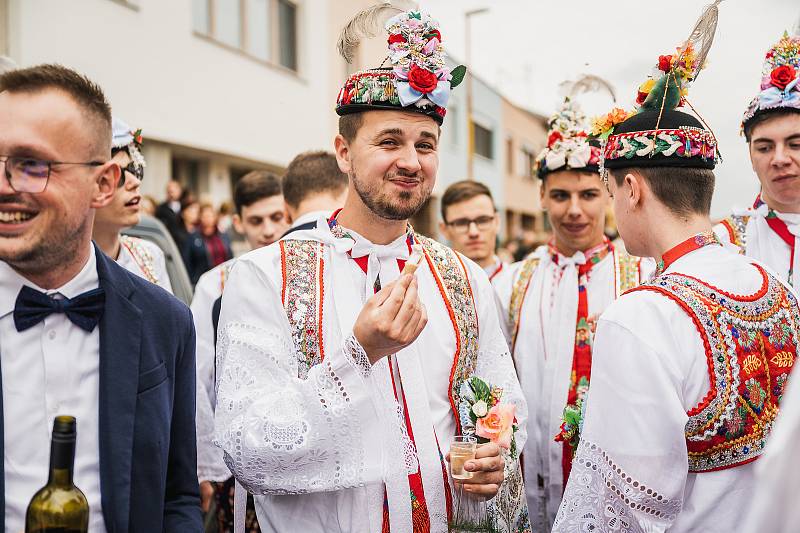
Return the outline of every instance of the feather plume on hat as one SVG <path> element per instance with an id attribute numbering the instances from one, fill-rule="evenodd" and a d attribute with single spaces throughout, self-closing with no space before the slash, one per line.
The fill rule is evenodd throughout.
<path id="1" fill-rule="evenodd" d="M 403 11 L 393 6 L 389 0 L 369 7 L 356 14 L 344 27 L 340 34 L 337 45 L 340 54 L 347 63 L 352 63 L 357 48 L 362 40 L 375 37 L 382 30 L 385 23 L 390 17 Z"/>

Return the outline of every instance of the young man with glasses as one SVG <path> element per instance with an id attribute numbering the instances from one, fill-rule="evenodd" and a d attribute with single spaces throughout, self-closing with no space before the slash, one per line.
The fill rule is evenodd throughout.
<path id="1" fill-rule="evenodd" d="M 496 254 L 497 236 L 499 225 L 499 219 L 490 189 L 480 182 L 465 180 L 451 184 L 445 191 L 441 200 L 441 215 L 440 230 L 446 237 L 454 250 L 461 253 L 482 267 L 492 282 L 503 269 L 505 265 Z"/>
<path id="2" fill-rule="evenodd" d="M 642 277 L 642 260 L 630 256 L 610 242 L 604 234 L 605 216 L 610 199 L 598 172 L 599 148 L 586 140 L 585 117 L 576 103 L 567 98 L 560 110 L 551 117 L 548 144 L 536 159 L 537 172 L 541 182 L 541 204 L 549 215 L 553 231 L 552 240 L 509 268 L 495 283 L 512 353 L 528 405 L 534 406 L 528 424 L 529 437 L 523 452 L 527 498 L 535 530 L 550 531 L 570 469 L 572 457 L 570 438 L 560 432 L 565 409 L 577 410 L 589 385 L 594 325 L 597 316 L 624 291 L 637 285 Z"/>
<path id="3" fill-rule="evenodd" d="M 121 120 L 114 118 L 112 125 L 113 130 L 112 147 L 112 161 L 118 164 L 121 169 L 120 179 L 112 201 L 108 206 L 96 210 L 93 231 L 93 239 L 100 249 L 128 270 L 172 293 L 171 286 L 166 269 L 164 254 L 158 246 L 146 240 L 121 234 L 123 229 L 136 225 L 140 219 L 140 187 L 144 174 L 145 161 L 141 153 L 141 130 L 133 130 Z"/>
<path id="4" fill-rule="evenodd" d="M 59 65 L 43 65 L 9 72 L 0 76 L 0 341 L 2 384 L 0 418 L 2 457 L 0 515 L 4 517 L 4 532 L 24 530 L 26 506 L 35 492 L 47 482 L 50 430 L 55 415 L 69 414 L 77 417 L 79 434 L 75 456 L 75 481 L 89 500 L 89 531 L 202 531 L 197 479 L 194 431 L 194 332 L 190 310 L 163 290 L 124 269 L 90 242 L 95 211 L 112 202 L 120 175 L 119 165 L 111 159 L 111 111 L 100 88 L 82 75 Z"/>

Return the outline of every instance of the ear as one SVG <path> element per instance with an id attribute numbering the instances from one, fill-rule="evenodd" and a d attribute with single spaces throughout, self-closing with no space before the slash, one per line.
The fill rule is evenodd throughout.
<path id="1" fill-rule="evenodd" d="M 645 191 L 646 185 L 642 177 L 633 173 L 627 173 L 622 183 L 625 185 L 624 192 L 626 195 L 626 199 L 630 210 L 634 209 L 639 206 L 642 202 Z"/>
<path id="2" fill-rule="evenodd" d="M 352 168 L 350 160 L 350 149 L 349 142 L 339 133 L 334 140 L 334 149 L 339 169 L 345 174 L 349 174 Z"/>
<path id="3" fill-rule="evenodd" d="M 448 237 L 449 238 L 448 226 L 442 221 L 440 221 L 439 224 L 439 229 L 440 233 Z"/>
<path id="4" fill-rule="evenodd" d="M 540 204 L 543 211 L 547 211 L 547 203 L 546 192 L 546 180 L 541 180 L 539 189 L 540 199 Z"/>
<path id="5" fill-rule="evenodd" d="M 95 209 L 101 208 L 110 204 L 116 192 L 118 183 L 121 176 L 121 168 L 116 162 L 108 162 L 102 166 L 96 178 L 95 185 L 91 202 L 91 207 Z"/>
<path id="6" fill-rule="evenodd" d="M 284 213 L 287 223 L 291 225 L 294 221 L 294 216 L 293 209 L 290 207 L 288 203 L 284 201 Z"/>
<path id="7" fill-rule="evenodd" d="M 244 233 L 243 222 L 240 215 L 236 212 L 232 217 L 232 221 L 234 228 L 236 232 L 243 235 Z"/>

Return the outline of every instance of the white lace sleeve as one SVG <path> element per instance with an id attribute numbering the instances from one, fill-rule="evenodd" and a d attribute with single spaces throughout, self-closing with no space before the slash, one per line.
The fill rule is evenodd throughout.
<path id="1" fill-rule="evenodd" d="M 684 380 L 678 356 L 670 358 L 654 350 L 638 336 L 622 325 L 600 319 L 593 349 L 592 380 L 586 400 L 585 417 L 581 439 L 554 526 L 553 532 L 611 532 L 650 533 L 667 531 L 682 509 L 688 466 L 684 429 L 687 418 L 681 387 Z M 647 335 L 647 327 L 641 327 L 641 335 Z M 647 307 L 642 305 L 641 312 L 647 314 Z"/>
<path id="2" fill-rule="evenodd" d="M 214 393 L 215 357 L 212 316 L 212 309 L 214 302 L 219 295 L 218 273 L 216 271 L 203 274 L 197 284 L 191 306 L 196 333 L 196 406 L 197 464 L 198 480 L 203 481 L 226 481 L 231 475 L 224 461 L 222 451 L 213 444 L 215 398 Z"/>
<path id="3" fill-rule="evenodd" d="M 361 348 L 352 336 L 339 345 L 327 344 L 324 361 L 310 369 L 305 379 L 298 378 L 298 359 L 278 290 L 263 267 L 244 257 L 237 262 L 226 285 L 220 321 L 217 373 L 217 403 L 215 417 L 215 443 L 224 450 L 226 463 L 239 481 L 253 494 L 292 494 L 339 490 L 381 480 L 379 448 L 369 431 L 379 425 L 365 381 L 370 371 Z M 272 269 L 273 275 L 279 279 L 279 270 Z"/>

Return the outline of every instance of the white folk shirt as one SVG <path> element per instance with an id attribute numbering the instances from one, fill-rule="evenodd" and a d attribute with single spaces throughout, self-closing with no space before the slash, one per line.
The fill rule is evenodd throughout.
<path id="1" fill-rule="evenodd" d="M 685 429 L 689 410 L 699 404 L 710 388 L 707 359 L 702 340 L 690 316 L 674 301 L 650 290 L 625 294 L 609 306 L 599 320 L 594 343 L 591 386 L 588 393 L 581 440 L 553 531 L 559 533 L 585 531 L 672 532 L 727 533 L 740 530 L 741 521 L 754 495 L 754 463 L 711 472 L 689 473 Z M 749 259 L 729 249 L 712 245 L 689 253 L 675 260 L 665 271 L 689 275 L 728 292 L 744 295 L 756 292 L 762 284 L 762 277 Z M 605 483 L 605 476 L 613 477 L 625 493 L 622 497 Z M 630 496 L 631 506 L 644 497 L 649 501 L 641 510 L 634 510 L 622 498 Z M 675 521 L 654 518 L 657 513 L 670 514 L 677 512 Z"/>
<path id="2" fill-rule="evenodd" d="M 376 533 L 381 531 L 385 486 L 392 532 L 411 531 L 410 505 L 397 505 L 392 502 L 408 502 L 408 465 L 419 463 L 433 532 L 447 532 L 444 489 L 438 443 L 444 456 L 456 427 L 448 396 L 456 339 L 450 317 L 431 270 L 424 260 L 417 271 L 420 298 L 426 307 L 429 322 L 416 341 L 395 356 L 403 377 L 403 386 L 418 452 L 411 452 L 389 379 L 387 357 L 372 366 L 352 335 L 352 327 L 378 273 L 384 286 L 400 275 L 396 259 L 409 257 L 405 235 L 390 245 L 378 246 L 357 235 L 352 257 L 370 254 L 369 276 L 348 255 L 350 239 L 334 239 L 324 217 L 319 219 L 317 229 L 292 233 L 288 238 L 323 241 L 324 278 L 319 280 L 309 272 L 309 292 L 324 291 L 322 326 L 324 361 L 310 368 L 306 379 L 297 379 L 298 364 L 291 331 L 282 303 L 280 243 L 248 253 L 237 261 L 225 289 L 218 345 L 218 399 L 215 422 L 217 442 L 225 451 L 236 478 L 254 493 L 261 531 L 283 531 Z M 464 258 L 480 325 L 476 374 L 505 390 L 503 398 L 516 404 L 521 430 L 516 433 L 517 442 L 524 443 L 526 408 L 498 320 L 492 289 L 482 268 Z"/>
<path id="3" fill-rule="evenodd" d="M 215 267 L 201 275 L 196 286 L 190 308 L 192 312 L 196 333 L 196 413 L 197 467 L 199 480 L 221 482 L 230 478 L 231 474 L 224 461 L 222 451 L 213 444 L 214 410 L 216 402 L 215 385 L 215 344 L 212 314 L 213 304 L 222 294 L 226 279 L 235 259 L 231 259 Z"/>
<path id="4" fill-rule="evenodd" d="M 560 431 L 563 413 L 567 400 L 574 354 L 578 304 L 578 266 L 586 261 L 582 251 L 569 258 L 559 254 L 557 264 L 553 259 L 548 246 L 542 246 L 532 253 L 540 262 L 536 268 L 525 293 L 518 319 L 519 325 L 513 356 L 523 392 L 530 410 L 528 422 L 528 438 L 523 452 L 526 496 L 534 530 L 549 530 L 555 518 L 563 491 L 563 472 L 562 465 L 563 443 L 553 440 Z M 587 281 L 588 317 L 598 316 L 617 298 L 617 273 L 614 254 L 618 253 L 616 248 L 592 268 Z M 497 293 L 502 317 L 507 318 L 513 285 L 519 277 L 522 261 L 510 266 L 494 284 Z M 654 269 L 653 260 L 641 261 L 639 276 L 642 280 L 648 279 Z M 537 483 L 539 476 L 544 480 L 544 494 Z M 509 342 L 511 338 L 510 325 L 504 321 Z"/>
<path id="5" fill-rule="evenodd" d="M 800 234 L 800 214 L 793 214 L 774 212 L 778 217 L 785 222 L 789 230 L 795 236 L 795 248 L 794 265 L 791 265 L 791 253 L 789 245 L 767 224 L 766 217 L 769 210 L 767 204 L 762 204 L 758 207 L 742 210 L 735 210 L 734 215 L 750 217 L 747 221 L 742 235 L 744 248 L 743 253 L 769 267 L 782 281 L 788 281 L 794 288 L 800 288 L 800 243 L 797 238 Z M 723 242 L 733 242 L 730 230 L 721 223 L 714 226 L 714 231 Z M 793 271 L 793 279 L 789 279 L 789 270 Z"/>
<path id="6" fill-rule="evenodd" d="M 54 417 L 60 415 L 76 416 L 77 421 L 77 441 L 75 461 L 74 482 L 85 493 L 90 509 L 89 532 L 106 532 L 102 513 L 99 468 L 99 326 L 89 333 L 72 323 L 64 313 L 53 313 L 38 324 L 22 332 L 16 331 L 13 315 L 16 298 L 23 284 L 48 294 L 72 298 L 99 286 L 94 245 L 89 256 L 85 266 L 74 278 L 58 289 L 45 291 L 16 273 L 7 263 L 0 261 L 0 352 L 2 359 L 2 383 L 4 430 L 5 504 L 5 532 L 16 533 L 25 529 L 25 510 L 34 493 L 48 482 L 50 441 Z"/>
<path id="7" fill-rule="evenodd" d="M 157 245 L 144 239 L 123 235 L 120 239 L 120 250 L 116 262 L 124 268 L 142 278 L 158 285 L 172 294 L 171 283 L 166 268 L 164 253 Z"/>

